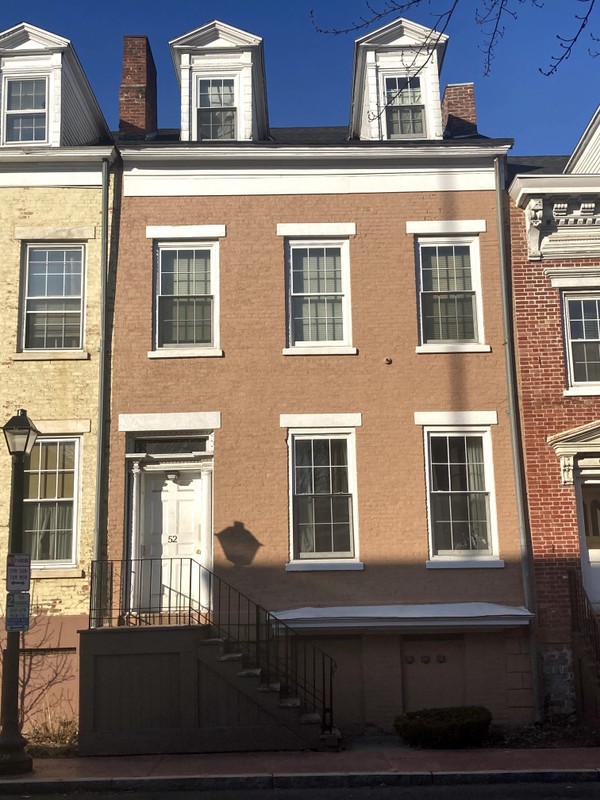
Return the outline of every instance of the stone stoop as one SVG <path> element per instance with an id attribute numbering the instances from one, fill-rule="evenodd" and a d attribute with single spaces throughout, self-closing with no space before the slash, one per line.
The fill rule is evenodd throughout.
<path id="1" fill-rule="evenodd" d="M 276 739 L 278 747 L 268 749 L 339 749 L 342 734 L 336 730 L 323 734 L 321 728 L 321 715 L 314 712 L 306 712 L 302 709 L 300 698 L 291 694 L 280 682 L 272 679 L 264 680 L 262 669 L 254 664 L 245 663 L 243 653 L 235 651 L 235 644 L 221 638 L 208 635 L 198 646 L 198 659 L 208 670 L 231 690 L 252 707 L 259 709 L 259 714 L 265 722 L 269 719 L 277 734 Z M 244 715 L 240 713 L 238 718 L 241 724 L 236 726 L 235 737 L 238 741 L 242 738 L 244 728 L 249 727 L 251 737 L 245 750 L 264 749 L 264 737 L 256 742 L 256 729 L 247 718 L 248 725 L 244 725 Z"/>

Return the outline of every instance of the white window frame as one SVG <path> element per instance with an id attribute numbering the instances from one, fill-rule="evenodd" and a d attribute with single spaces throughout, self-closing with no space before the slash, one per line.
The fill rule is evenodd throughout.
<path id="1" fill-rule="evenodd" d="M 419 344 L 416 349 L 416 353 L 488 352 L 492 349 L 485 342 L 481 277 L 480 248 L 479 237 L 471 235 L 450 234 L 448 235 L 419 235 L 415 241 L 415 256 L 417 268 L 417 303 L 419 331 Z M 421 248 L 429 246 L 437 247 L 452 246 L 468 246 L 470 253 L 471 282 L 474 299 L 474 330 L 475 336 L 473 340 L 440 340 L 424 342 L 423 313 L 422 267 Z"/>
<path id="2" fill-rule="evenodd" d="M 502 567 L 505 563 L 498 558 L 498 539 L 497 516 L 493 462 L 491 427 L 487 425 L 423 425 L 426 485 L 428 538 L 430 559 L 427 563 L 427 568 L 481 566 Z M 485 490 L 487 494 L 488 528 L 489 547 L 486 551 L 468 550 L 443 551 L 438 554 L 434 538 L 432 507 L 432 486 L 430 448 L 430 439 L 437 436 L 476 436 L 481 438 L 482 442 L 484 465 Z"/>
<path id="3" fill-rule="evenodd" d="M 416 69 L 412 74 L 407 72 L 402 73 L 397 70 L 382 70 L 380 74 L 381 120 L 382 129 L 386 140 L 393 141 L 403 140 L 424 139 L 428 138 L 429 112 L 427 102 L 427 75 L 426 70 L 420 69 Z M 421 95 L 421 103 L 419 104 L 422 108 L 423 118 L 423 133 L 415 133 L 392 135 L 388 129 L 388 108 L 400 108 L 401 106 L 388 105 L 386 83 L 388 79 L 394 79 L 398 81 L 410 81 L 415 79 L 419 80 Z"/>
<path id="4" fill-rule="evenodd" d="M 220 304 L 219 241 L 197 240 L 189 241 L 177 239 L 166 241 L 156 241 L 155 246 L 154 261 L 155 265 L 154 274 L 154 329 L 153 336 L 155 349 L 147 354 L 151 358 L 162 358 L 210 356 L 221 356 L 222 352 L 220 348 Z M 205 344 L 200 343 L 196 344 L 185 343 L 179 344 L 161 344 L 159 336 L 159 306 L 161 271 L 161 253 L 166 251 L 181 250 L 185 249 L 206 250 L 210 251 L 210 271 L 211 293 L 213 299 L 212 310 L 212 342 Z"/>
<path id="5" fill-rule="evenodd" d="M 234 71 L 223 70 L 215 73 L 203 73 L 194 71 L 192 83 L 193 88 L 192 107 L 192 137 L 193 141 L 202 142 L 228 142 L 239 141 L 241 137 L 242 114 L 240 84 L 240 75 L 238 70 Z M 232 80 L 234 87 L 234 104 L 233 108 L 235 113 L 234 138 L 200 139 L 199 134 L 198 116 L 200 109 L 200 80 Z M 219 107 L 213 107 L 218 110 Z"/>
<path id="6" fill-rule="evenodd" d="M 24 276 L 24 287 L 22 299 L 21 328 L 21 349 L 23 353 L 79 353 L 83 351 L 84 345 L 85 321 L 85 293 L 87 270 L 87 245 L 77 242 L 28 242 L 25 247 L 23 272 Z M 36 299 L 60 299 L 61 296 L 46 295 L 29 297 L 29 276 L 30 256 L 31 250 L 71 250 L 78 249 L 81 253 L 81 290 L 78 297 L 80 306 L 79 312 L 80 318 L 79 347 L 27 347 L 28 315 L 28 301 Z M 76 299 L 77 296 L 65 295 L 64 299 Z"/>
<path id="7" fill-rule="evenodd" d="M 573 352 L 572 348 L 573 342 L 570 331 L 569 300 L 592 300 L 600 304 L 600 290 L 588 289 L 579 289 L 571 291 L 565 291 L 562 295 L 562 309 L 567 379 L 569 388 L 564 393 L 568 395 L 600 395 L 600 381 L 581 381 L 575 380 Z M 587 341 L 579 339 L 574 341 Z"/>
<path id="8" fill-rule="evenodd" d="M 70 557 L 65 559 L 47 560 L 31 560 L 32 568 L 39 569 L 58 569 L 75 566 L 77 562 L 80 523 L 79 518 L 79 499 L 81 472 L 81 438 L 73 435 L 58 435 L 54 436 L 39 436 L 34 448 L 45 444 L 58 443 L 73 443 L 75 449 L 74 454 L 74 477 L 72 505 L 73 503 L 72 518 L 71 549 Z M 23 509 L 25 518 L 25 506 L 29 504 L 39 502 L 39 500 L 23 498 Z"/>
<path id="9" fill-rule="evenodd" d="M 325 428 L 311 427 L 297 427 L 288 429 L 287 443 L 288 447 L 289 481 L 289 529 L 290 561 L 286 567 L 286 571 L 343 570 L 361 570 L 364 565 L 360 562 L 359 557 L 358 502 L 356 466 L 356 441 L 354 428 L 330 427 Z M 296 543 L 294 504 L 295 474 L 295 441 L 300 440 L 313 440 L 315 439 L 342 439 L 346 441 L 348 466 L 348 493 L 351 498 L 352 550 L 345 555 L 335 554 L 319 554 L 312 557 L 300 557 Z"/>
<path id="10" fill-rule="evenodd" d="M 283 355 L 329 355 L 354 354 L 358 351 L 352 345 L 351 293 L 350 288 L 350 244 L 348 238 L 301 238 L 291 237 L 286 240 L 286 252 L 285 256 L 286 270 L 287 322 L 287 346 L 283 351 Z M 293 333 L 293 301 L 294 297 L 292 279 L 292 253 L 295 248 L 329 248 L 339 248 L 340 254 L 342 291 L 341 290 L 343 338 L 339 340 L 309 341 L 295 341 Z"/>
<path id="11" fill-rule="evenodd" d="M 41 146 L 49 144 L 50 110 L 50 83 L 48 75 L 38 74 L 17 73 L 13 74 L 8 73 L 3 76 L 2 89 L 2 143 L 7 146 L 14 147 L 20 147 Z M 24 116 L 41 114 L 40 110 L 33 109 L 24 111 L 8 110 L 8 83 L 15 82 L 43 80 L 45 84 L 46 107 L 43 111 L 45 118 L 45 135 L 43 139 L 19 140 L 8 140 L 8 117 L 20 115 Z"/>

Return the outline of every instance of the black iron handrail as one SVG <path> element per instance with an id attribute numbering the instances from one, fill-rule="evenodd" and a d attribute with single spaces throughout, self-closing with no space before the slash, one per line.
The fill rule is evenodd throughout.
<path id="1" fill-rule="evenodd" d="M 210 637 L 222 638 L 229 650 L 240 652 L 247 668 L 260 668 L 261 681 L 266 685 L 279 687 L 280 695 L 295 704 L 296 698 L 305 714 L 318 714 L 324 734 L 333 730 L 333 677 L 337 664 L 330 656 L 307 642 L 274 614 L 263 608 L 218 576 L 191 558 L 144 559 L 92 561 L 89 628 L 159 625 L 208 625 Z"/>
<path id="2" fill-rule="evenodd" d="M 572 631 L 581 636 L 585 645 L 590 651 L 593 656 L 597 677 L 600 677 L 600 624 L 585 590 L 579 571 L 570 569 L 569 576 L 569 583 L 571 603 L 571 623 Z"/>

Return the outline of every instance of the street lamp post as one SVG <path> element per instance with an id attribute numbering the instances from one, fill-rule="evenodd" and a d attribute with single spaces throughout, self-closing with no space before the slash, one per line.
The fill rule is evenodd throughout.
<path id="1" fill-rule="evenodd" d="M 20 774 L 32 771 L 32 757 L 25 751 L 26 741 L 19 730 L 19 665 L 20 631 L 6 631 L 6 647 L 3 659 L 0 746 L 0 774 Z M 38 431 L 28 417 L 25 409 L 19 409 L 16 414 L 2 427 L 12 462 L 11 499 L 9 524 L 8 553 L 12 555 L 23 553 L 23 513 L 24 461 L 25 455 L 30 453 L 36 440 Z"/>

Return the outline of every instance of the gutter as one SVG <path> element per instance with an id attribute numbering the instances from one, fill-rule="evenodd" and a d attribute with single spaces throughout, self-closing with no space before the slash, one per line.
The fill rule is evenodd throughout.
<path id="1" fill-rule="evenodd" d="M 515 493 L 519 532 L 521 564 L 525 605 L 530 611 L 535 612 L 531 557 L 528 535 L 527 514 L 525 501 L 526 491 L 523 458 L 520 443 L 520 426 L 518 416 L 518 398 L 515 375 L 516 371 L 516 361 L 513 343 L 512 312 L 510 289 L 507 278 L 509 268 L 506 251 L 505 240 L 504 195 L 504 160 L 495 157 L 494 163 L 496 191 L 498 234 L 498 243 L 503 319 L 503 330 L 505 345 L 505 363 L 508 392 L 508 409 L 511 434 L 512 454 L 515 482 Z M 543 717 L 537 641 L 537 626 L 534 618 L 529 626 L 529 642 L 532 677 L 532 687 L 535 715 L 535 722 L 541 722 Z"/>

